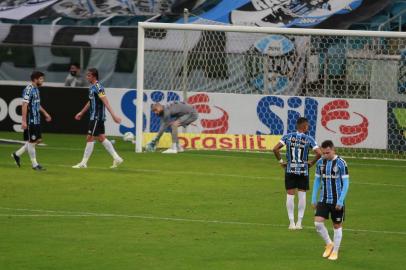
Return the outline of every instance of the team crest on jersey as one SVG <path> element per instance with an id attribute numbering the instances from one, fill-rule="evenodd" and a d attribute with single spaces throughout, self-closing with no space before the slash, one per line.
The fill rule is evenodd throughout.
<path id="1" fill-rule="evenodd" d="M 336 174 L 337 173 L 339 169 L 337 168 L 339 167 L 335 166 L 334 165 L 333 170 Z"/>

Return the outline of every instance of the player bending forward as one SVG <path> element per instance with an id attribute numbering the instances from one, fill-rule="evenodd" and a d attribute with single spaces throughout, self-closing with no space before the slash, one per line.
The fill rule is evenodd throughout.
<path id="1" fill-rule="evenodd" d="M 336 155 L 334 146 L 332 141 L 326 140 L 321 145 L 323 157 L 317 163 L 316 171 L 312 196 L 312 205 L 316 210 L 314 223 L 316 228 L 316 230 L 326 243 L 325 251 L 322 256 L 331 260 L 338 260 L 338 253 L 342 237 L 342 226 L 344 219 L 345 210 L 344 209 L 344 202 L 349 186 L 349 178 L 347 164 L 343 159 Z M 330 215 L 333 223 L 334 233 L 334 237 L 333 241 L 330 239 L 327 228 L 325 227 L 324 222 Z M 320 187 L 321 186 L 320 199 L 317 203 L 317 197 Z"/>
<path id="2" fill-rule="evenodd" d="M 106 115 L 105 114 L 105 107 L 109 111 L 114 121 L 117 123 L 121 123 L 121 118 L 115 115 L 115 114 L 111 107 L 105 94 L 104 87 L 98 82 L 98 70 L 94 68 L 89 68 L 86 77 L 91 86 L 89 88 L 89 100 L 84 107 L 75 117 L 76 120 L 80 120 L 86 112 L 90 109 L 90 119 L 87 137 L 87 142 L 82 160 L 81 162 L 73 166 L 73 168 L 87 168 L 87 163 L 94 149 L 94 140 L 96 137 L 98 141 L 102 143 L 105 148 L 113 158 L 113 164 L 110 168 L 115 168 L 124 161 L 119 155 L 118 155 L 110 141 L 105 136 L 105 128 L 104 123 Z"/>
<path id="3" fill-rule="evenodd" d="M 22 128 L 24 132 L 24 140 L 26 143 L 18 150 L 11 154 L 19 168 L 21 165 L 20 156 L 27 150 L 31 160 L 33 169 L 38 171 L 45 170 L 36 160 L 36 151 L 35 146 L 42 141 L 40 121 L 40 112 L 44 115 L 46 121 L 49 122 L 53 119 L 40 104 L 40 96 L 39 87 L 44 83 L 44 73 L 35 70 L 31 75 L 31 83 L 23 90 L 22 115 Z"/>
<path id="4" fill-rule="evenodd" d="M 178 134 L 178 127 L 181 126 L 185 127 L 197 120 L 198 114 L 195 109 L 191 106 L 183 102 L 174 102 L 164 106 L 162 104 L 156 103 L 152 105 L 152 110 L 156 115 L 160 116 L 161 121 L 160 128 L 157 135 L 152 141 L 147 144 L 146 149 L 148 151 L 154 151 L 158 143 L 160 138 L 167 128 L 171 126 L 172 147 L 162 152 L 168 154 L 175 154 L 179 152 L 183 152 L 183 148 L 179 145 Z"/>

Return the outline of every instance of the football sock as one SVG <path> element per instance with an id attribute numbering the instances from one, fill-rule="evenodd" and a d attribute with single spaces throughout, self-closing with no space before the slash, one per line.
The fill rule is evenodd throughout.
<path id="1" fill-rule="evenodd" d="M 300 191 L 298 191 L 298 224 L 300 224 L 301 226 L 303 218 L 306 206 L 306 192 Z"/>
<path id="2" fill-rule="evenodd" d="M 287 210 L 288 214 L 288 217 L 291 224 L 295 223 L 294 222 L 294 201 L 295 195 L 293 195 L 287 194 L 286 205 Z"/>
<path id="3" fill-rule="evenodd" d="M 87 142 L 84 152 L 84 153 L 81 163 L 83 164 L 87 164 L 88 161 L 93 151 L 94 147 L 94 142 Z"/>
<path id="4" fill-rule="evenodd" d="M 339 229 L 334 229 L 334 245 L 333 252 L 338 252 L 341 242 L 342 238 L 342 228 L 337 228 Z"/>
<path id="5" fill-rule="evenodd" d="M 27 147 L 28 153 L 30 157 L 32 164 L 33 168 L 34 167 L 38 166 L 38 163 L 36 159 L 36 154 L 35 145 L 37 144 L 33 143 L 28 143 Z"/>
<path id="6" fill-rule="evenodd" d="M 102 143 L 105 148 L 110 154 L 113 158 L 114 159 L 118 159 L 120 158 L 116 151 L 115 150 L 111 142 L 107 139 L 105 139 Z"/>
<path id="7" fill-rule="evenodd" d="M 171 126 L 173 127 L 171 127 L 172 143 L 175 144 L 178 142 L 178 127 Z M 173 149 L 176 149 L 176 145 L 175 148 Z"/>
<path id="8" fill-rule="evenodd" d="M 324 240 L 326 244 L 328 244 L 332 243 L 332 241 L 329 236 L 328 231 L 324 224 L 324 222 L 314 222 L 316 229 L 316 230 L 323 239 Z"/>
<path id="9" fill-rule="evenodd" d="M 24 153 L 27 149 L 28 145 L 28 142 L 26 142 L 22 147 L 15 152 L 16 155 L 20 157 L 20 156 L 24 154 Z"/>

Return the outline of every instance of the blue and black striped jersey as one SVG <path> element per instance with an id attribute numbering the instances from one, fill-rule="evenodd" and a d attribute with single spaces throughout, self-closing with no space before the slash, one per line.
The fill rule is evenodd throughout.
<path id="1" fill-rule="evenodd" d="M 348 168 L 346 163 L 343 159 L 337 156 L 332 160 L 328 160 L 322 158 L 317 161 L 316 166 L 316 171 L 315 178 L 321 180 L 321 185 L 320 202 L 332 204 L 338 204 L 343 205 L 345 199 L 341 197 L 344 187 L 344 181 L 348 181 L 349 177 Z M 342 201 L 339 201 L 340 197 Z"/>
<path id="2" fill-rule="evenodd" d="M 284 135 L 279 142 L 286 146 L 286 153 L 287 163 L 286 172 L 291 174 L 302 175 L 308 176 L 309 172 L 308 167 L 308 158 L 309 150 L 318 148 L 316 141 L 310 136 L 303 133 L 298 132 L 295 132 Z"/>
<path id="3" fill-rule="evenodd" d="M 27 118 L 27 124 L 30 125 L 39 125 L 40 123 L 40 96 L 39 89 L 31 84 L 27 86 L 26 86 L 24 90 L 23 91 L 23 102 L 24 102 L 28 103 Z"/>
<path id="4" fill-rule="evenodd" d="M 106 116 L 105 115 L 105 108 L 104 104 L 100 98 L 105 96 L 105 91 L 103 86 L 98 82 L 96 82 L 96 83 L 90 86 L 89 89 L 90 111 L 89 109 L 90 115 L 90 120 L 96 120 L 105 121 Z"/>

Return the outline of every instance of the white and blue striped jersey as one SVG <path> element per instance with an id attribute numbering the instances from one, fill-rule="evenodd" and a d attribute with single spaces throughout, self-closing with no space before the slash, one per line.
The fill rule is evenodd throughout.
<path id="1" fill-rule="evenodd" d="M 318 146 L 315 140 L 310 136 L 306 134 L 298 132 L 293 132 L 283 136 L 280 141 L 280 143 L 286 146 L 286 156 L 287 160 L 286 173 L 308 176 L 309 175 L 308 164 L 308 156 L 310 149 L 317 149 Z"/>
<path id="2" fill-rule="evenodd" d="M 96 120 L 105 121 L 106 116 L 105 115 L 105 108 L 104 104 L 100 98 L 105 96 L 105 91 L 103 86 L 98 82 L 96 82 L 96 83 L 90 86 L 89 89 L 89 95 L 90 107 L 89 111 L 90 115 L 90 120 Z"/>
<path id="3" fill-rule="evenodd" d="M 23 102 L 28 103 L 27 118 L 27 124 L 30 125 L 39 125 L 40 123 L 40 96 L 39 89 L 31 84 L 27 86 L 26 86 L 24 90 L 23 91 Z"/>
<path id="4" fill-rule="evenodd" d="M 321 189 L 319 202 L 322 202 L 330 204 L 336 204 L 343 205 L 344 203 L 345 195 L 348 189 L 348 185 L 349 177 L 348 168 L 346 163 L 343 159 L 336 155 L 333 160 L 328 160 L 322 158 L 318 160 L 316 164 L 316 168 L 315 181 L 321 181 Z M 314 200 L 318 200 L 315 197 Z"/>

